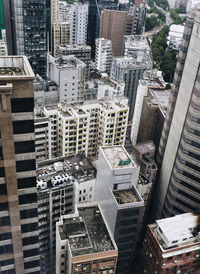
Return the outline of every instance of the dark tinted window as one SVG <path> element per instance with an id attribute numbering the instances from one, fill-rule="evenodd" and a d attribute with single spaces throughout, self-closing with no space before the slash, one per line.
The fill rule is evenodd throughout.
<path id="1" fill-rule="evenodd" d="M 37 214 L 37 209 L 27 209 L 29 210 L 24 210 L 20 211 L 20 217 L 21 219 L 25 219 L 30 218 L 37 217 L 38 213 Z"/>
<path id="2" fill-rule="evenodd" d="M 23 120 L 21 121 L 13 121 L 13 133 L 16 134 L 20 134 L 33 133 L 34 131 L 34 121 L 32 120 Z"/>
<path id="3" fill-rule="evenodd" d="M 35 164 L 35 160 L 34 159 L 32 160 L 16 161 L 16 171 L 19 172 L 27 171 L 31 170 L 35 170 L 36 166 Z"/>
<path id="4" fill-rule="evenodd" d="M 19 197 L 19 203 L 20 205 L 24 204 L 35 203 L 37 202 L 37 194 L 35 193 L 31 193 L 33 194 L 29 194 L 21 195 Z"/>
<path id="5" fill-rule="evenodd" d="M 28 112 L 32 112 L 33 110 L 34 103 L 34 99 L 32 98 L 13 98 L 15 99 L 11 99 L 11 109 L 13 113 Z"/>
<path id="6" fill-rule="evenodd" d="M 36 186 L 36 178 L 34 177 L 27 177 L 29 178 L 25 178 L 17 179 L 18 187 L 18 189 L 21 189 L 25 188 L 34 187 Z"/>
<path id="7" fill-rule="evenodd" d="M 26 141 L 22 142 L 16 142 L 14 143 L 15 149 L 15 153 L 17 154 L 22 153 L 35 152 L 35 142 L 33 141 Z"/>

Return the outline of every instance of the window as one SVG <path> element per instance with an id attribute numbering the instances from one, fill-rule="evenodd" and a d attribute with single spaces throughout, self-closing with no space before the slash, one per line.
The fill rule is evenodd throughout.
<path id="1" fill-rule="evenodd" d="M 16 142 L 14 143 L 15 149 L 15 154 L 24 153 L 35 152 L 35 142 L 33 141 L 25 141 L 23 142 Z"/>
<path id="2" fill-rule="evenodd" d="M 1 203 L 0 206 L 0 211 L 7 211 L 8 209 L 8 204 L 6 201 L 5 203 Z"/>
<path id="3" fill-rule="evenodd" d="M 20 211 L 20 218 L 23 219 L 32 218 L 37 217 L 38 213 L 37 215 L 37 209 L 36 208 L 32 209 L 24 210 Z"/>
<path id="4" fill-rule="evenodd" d="M 33 110 L 34 102 L 34 98 L 13 98 L 15 99 L 11 99 L 11 107 L 12 113 L 28 112 L 32 112 Z"/>
<path id="5" fill-rule="evenodd" d="M 33 158 L 32 160 L 16 161 L 16 171 L 19 172 L 27 171 L 31 170 L 35 170 L 36 166 L 35 164 L 35 160 Z"/>
<path id="6" fill-rule="evenodd" d="M 13 133 L 16 134 L 20 134 L 33 133 L 34 131 L 34 121 L 32 120 L 23 120 L 21 121 L 13 121 Z"/>

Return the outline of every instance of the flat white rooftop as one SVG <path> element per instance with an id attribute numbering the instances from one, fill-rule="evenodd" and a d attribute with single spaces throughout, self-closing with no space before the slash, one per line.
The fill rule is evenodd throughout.
<path id="1" fill-rule="evenodd" d="M 132 160 L 129 155 L 126 151 L 123 146 L 114 146 L 110 147 L 104 147 L 102 148 L 105 155 L 110 164 L 113 169 L 120 168 L 125 168 L 136 167 L 136 166 Z"/>
<path id="2" fill-rule="evenodd" d="M 185 214 L 177 215 L 173 217 L 167 218 L 161 220 L 157 220 L 156 222 L 158 226 L 162 231 L 166 238 L 168 242 L 171 242 L 175 240 L 180 240 L 182 239 L 194 237 L 191 231 L 194 228 L 198 225 L 199 217 L 200 216 L 196 216 L 191 213 L 187 213 Z"/>

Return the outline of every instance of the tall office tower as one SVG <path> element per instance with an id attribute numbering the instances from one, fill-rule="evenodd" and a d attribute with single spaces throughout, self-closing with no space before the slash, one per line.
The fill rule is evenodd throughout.
<path id="1" fill-rule="evenodd" d="M 38 225 L 39 233 L 40 250 L 41 270 L 41 274 L 51 273 L 55 273 L 55 268 L 56 260 L 55 262 L 56 252 L 56 222 L 59 221 L 60 216 L 67 214 L 70 214 L 74 212 L 77 184 L 75 178 L 71 175 L 64 169 L 66 165 L 58 159 L 56 161 L 42 162 L 38 163 L 37 171 L 37 175 L 38 217 L 39 221 Z"/>
<path id="2" fill-rule="evenodd" d="M 69 103 L 82 102 L 84 101 L 85 77 L 86 69 L 85 63 L 80 60 L 72 55 L 67 56 L 63 56 L 55 59 L 50 55 L 48 53 L 47 66 L 47 72 L 48 78 L 56 83 L 59 87 L 59 102 Z"/>
<path id="3" fill-rule="evenodd" d="M 134 19 L 132 27 L 132 34 L 134 34 L 138 35 L 143 34 L 145 26 L 146 16 L 146 0 L 136 0 L 134 6 Z"/>
<path id="4" fill-rule="evenodd" d="M 88 0 L 80 0 L 83 2 L 89 2 L 89 6 L 88 23 L 88 43 L 91 47 L 92 51 L 91 50 L 92 56 L 93 59 L 95 56 L 95 39 L 97 39 L 99 37 L 100 21 L 101 12 L 105 9 L 113 10 L 117 10 L 118 8 L 118 0 L 98 0 L 96 1 L 92 0 L 86 1 Z"/>
<path id="5" fill-rule="evenodd" d="M 130 136 L 132 145 L 135 146 L 137 143 L 138 132 L 139 128 L 142 110 L 144 97 L 147 96 L 149 88 L 150 89 L 161 89 L 161 90 L 165 89 L 165 83 L 161 72 L 155 69 L 152 71 L 145 71 L 142 78 L 139 81 L 136 98 L 134 112 L 131 129 L 131 134 Z"/>
<path id="6" fill-rule="evenodd" d="M 78 273 L 115 273 L 118 253 L 117 247 L 113 238 L 109 231 L 108 226 L 101 211 L 101 208 L 95 203 L 95 204 L 78 207 L 75 213 L 68 216 L 63 216 L 57 224 L 56 231 L 56 274 L 65 273 L 69 274 Z"/>
<path id="7" fill-rule="evenodd" d="M 70 44 L 86 44 L 87 40 L 87 35 L 88 15 L 88 3 L 83 4 L 79 3 L 76 3 L 72 5 L 70 15 Z"/>
<path id="8" fill-rule="evenodd" d="M 176 68 L 172 90 L 172 94 L 170 98 L 170 104 L 167 113 L 160 144 L 160 153 L 164 152 L 163 162 L 162 163 L 159 183 L 157 187 L 156 212 L 156 216 L 160 216 L 162 209 L 164 216 L 169 216 L 190 211 L 194 211 L 199 209 L 199 183 L 200 173 L 199 162 L 200 156 L 199 150 L 200 144 L 199 139 L 200 129 L 199 122 L 200 114 L 199 107 L 200 103 L 199 96 L 199 83 L 200 71 L 199 67 L 200 61 L 200 48 L 198 47 L 200 40 L 200 35 L 198 31 L 200 24 L 200 10 L 198 9 L 189 14 L 186 23 L 180 52 Z"/>
<path id="9" fill-rule="evenodd" d="M 145 239 L 143 243 L 142 257 L 141 264 L 141 273 L 157 273 L 161 274 L 170 273 L 199 273 L 200 259 L 200 250 L 199 227 L 198 228 L 199 220 L 199 216 L 191 213 L 184 214 L 178 215 L 169 218 L 158 220 L 154 224 L 148 225 Z"/>
<path id="10" fill-rule="evenodd" d="M 91 48 L 90 46 L 85 44 L 79 45 L 73 45 L 67 44 L 69 45 L 64 44 L 66 45 L 57 45 L 56 50 L 56 57 L 60 57 L 68 55 L 73 55 L 77 58 L 84 62 L 86 65 L 86 80 L 88 80 L 90 76 L 90 70 L 91 52 Z"/>
<path id="11" fill-rule="evenodd" d="M 144 70 L 150 70 L 152 66 L 152 63 L 150 53 L 144 54 L 142 52 L 136 56 L 132 57 L 117 57 L 113 58 L 112 63 L 110 76 L 115 79 L 118 80 L 123 80 L 125 83 L 125 88 L 124 95 L 128 97 L 129 101 L 130 112 L 129 113 L 129 118 L 132 118 L 133 116 L 138 85 L 138 81 L 142 78 Z"/>
<path id="12" fill-rule="evenodd" d="M 26 57 L 0 57 L 0 94 L 1 98 L 0 111 L 0 212 L 0 268 L 2 273 L 17 273 L 15 274 L 29 273 L 40 274 L 39 240 L 38 235 L 38 220 L 37 199 L 35 161 L 35 146 L 33 106 L 33 84 L 34 74 Z"/>
<path id="13" fill-rule="evenodd" d="M 70 23 L 68 22 L 57 22 L 52 24 L 52 42 L 51 51 L 53 56 L 55 57 L 56 55 L 56 47 L 60 45 L 65 45 L 70 43 Z"/>
<path id="14" fill-rule="evenodd" d="M 133 273 L 133 268 L 132 264 L 136 254 L 136 249 L 140 236 L 141 228 L 143 220 L 144 208 L 144 202 L 135 186 L 139 178 L 139 168 L 131 159 L 125 149 L 121 146 L 111 146 L 107 147 L 100 147 L 99 152 L 97 176 L 96 182 L 95 199 L 99 204 L 105 219 L 117 245 L 119 254 L 118 258 L 116 274 L 126 273 L 124 274 Z"/>
<path id="15" fill-rule="evenodd" d="M 34 72 L 42 76 L 46 76 L 46 0 L 28 1 L 8 1 L 4 0 L 5 10 L 5 19 L 6 31 L 8 47 L 8 51 L 9 55 L 17 54 L 18 55 L 26 55 L 31 65 Z"/>
<path id="16" fill-rule="evenodd" d="M 46 48 L 47 52 L 49 52 L 51 45 L 51 0 L 46 0 Z"/>
<path id="17" fill-rule="evenodd" d="M 96 39 L 95 60 L 95 68 L 100 72 L 104 72 L 110 74 L 111 65 L 112 61 L 112 42 L 109 40 L 103 38 L 100 38 Z"/>
<path id="18" fill-rule="evenodd" d="M 104 10 L 101 14 L 100 26 L 100 30 L 99 37 L 105 38 L 106 39 L 110 39 L 112 42 L 112 48 L 113 56 L 121 56 L 122 49 L 122 45 L 123 37 L 125 34 L 130 35 L 129 31 L 131 31 L 131 29 L 129 26 L 131 21 L 131 17 L 133 21 L 133 16 L 124 11 L 108 10 Z"/>

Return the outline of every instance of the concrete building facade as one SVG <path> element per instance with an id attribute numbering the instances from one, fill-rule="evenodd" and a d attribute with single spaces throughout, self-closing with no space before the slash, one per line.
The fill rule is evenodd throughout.
<path id="1" fill-rule="evenodd" d="M 0 94 L 1 98 L 0 111 L 0 131 L 1 135 L 0 152 L 0 264 L 2 273 L 14 273 L 18 274 L 25 273 L 31 273 L 40 274 L 40 268 L 39 243 L 38 218 L 36 181 L 35 148 L 34 123 L 33 105 L 34 107 L 33 86 L 34 74 L 26 57 L 14 56 L 16 57 L 0 57 Z"/>
<path id="2" fill-rule="evenodd" d="M 199 78 L 200 72 L 199 67 L 200 59 L 199 44 L 200 38 L 198 30 L 200 22 L 200 10 L 194 10 L 189 14 L 187 19 L 180 51 L 173 82 L 172 93 L 161 138 L 159 150 L 160 160 L 164 154 L 161 169 L 159 183 L 157 187 L 157 205 L 156 216 L 160 216 L 162 211 L 163 216 L 172 216 L 178 213 L 181 213 L 199 210 L 199 179 L 200 175 L 199 162 L 199 119 L 200 115 L 199 108 Z"/>
<path id="3" fill-rule="evenodd" d="M 139 167 L 133 162 L 128 154 L 122 146 L 111 146 L 109 147 L 100 147 L 99 154 L 97 175 L 95 195 L 95 201 L 98 201 L 109 227 L 117 245 L 119 254 L 116 273 L 132 273 L 132 265 L 134 261 L 136 253 L 136 249 L 140 236 L 143 219 L 144 209 L 144 202 L 139 193 L 135 187 L 139 178 Z"/>
<path id="4" fill-rule="evenodd" d="M 125 86 L 124 95 L 128 97 L 129 101 L 130 112 L 129 113 L 129 118 L 132 118 L 133 116 L 135 105 L 136 96 L 137 94 L 138 82 L 142 77 L 145 70 L 147 70 L 151 69 L 152 65 L 152 63 L 151 58 L 149 53 L 145 54 L 142 54 L 135 57 L 117 57 L 113 58 L 112 62 L 111 71 L 110 75 L 112 79 L 122 80 L 125 82 Z"/>
<path id="5" fill-rule="evenodd" d="M 133 19 L 131 20 L 132 15 L 129 15 L 128 12 L 123 11 L 111 10 L 105 10 L 101 12 L 100 29 L 99 37 L 111 40 L 112 44 L 112 50 L 113 56 L 121 56 L 123 36 L 127 34 L 128 35 L 133 34 L 131 33 L 131 29 L 129 26 Z"/>
<path id="6" fill-rule="evenodd" d="M 95 57 L 95 67 L 98 71 L 102 73 L 103 72 L 110 74 L 111 65 L 112 61 L 112 42 L 109 40 L 103 38 L 99 38 L 94 42 L 96 42 Z"/>
<path id="7" fill-rule="evenodd" d="M 85 80 L 86 67 L 85 63 L 80 60 L 72 55 L 59 57 L 60 58 L 55 58 L 48 54 L 47 67 L 47 75 L 49 79 L 53 81 L 58 85 L 59 89 L 59 102 L 70 103 L 83 102 L 84 98 Z"/>
<path id="8" fill-rule="evenodd" d="M 88 15 L 88 3 L 80 4 L 82 3 L 76 3 L 72 5 L 70 15 L 70 44 L 86 44 L 87 39 L 87 35 Z"/>
<path id="9" fill-rule="evenodd" d="M 56 47 L 60 45 L 65 45 L 70 43 L 70 23 L 68 22 L 57 22 L 52 24 L 52 46 L 51 51 L 53 56 L 56 57 Z"/>

